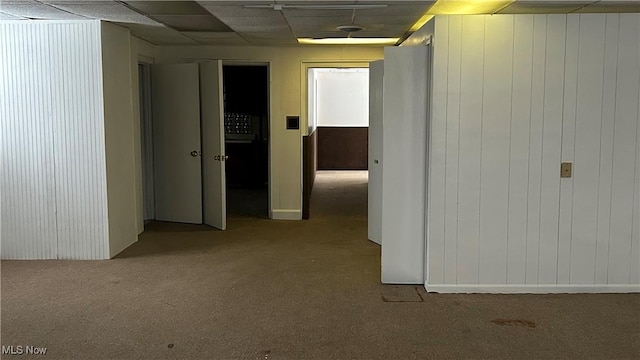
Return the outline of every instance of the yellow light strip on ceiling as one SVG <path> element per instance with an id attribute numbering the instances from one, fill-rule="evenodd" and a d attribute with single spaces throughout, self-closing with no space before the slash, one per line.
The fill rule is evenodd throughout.
<path id="1" fill-rule="evenodd" d="M 323 38 L 319 39 L 309 38 L 298 38 L 298 43 L 305 45 L 393 45 L 398 42 L 399 38 Z"/>
<path id="2" fill-rule="evenodd" d="M 483 14 L 491 14 L 503 8 L 515 0 L 438 0 L 435 4 L 428 9 L 427 14 L 436 15 L 443 15 L 447 14 L 451 15 L 456 14 L 462 15 Z"/>
<path id="3" fill-rule="evenodd" d="M 429 13 L 425 13 L 421 18 L 412 25 L 409 31 L 411 32 L 415 32 L 423 26 L 430 20 L 434 17 L 434 15 Z"/>
<path id="4" fill-rule="evenodd" d="M 425 14 L 412 25 L 409 31 L 414 32 L 421 28 L 423 26 L 436 15 L 461 15 L 484 14 L 492 14 L 504 8 L 516 0 L 439 0 L 429 8 Z"/>

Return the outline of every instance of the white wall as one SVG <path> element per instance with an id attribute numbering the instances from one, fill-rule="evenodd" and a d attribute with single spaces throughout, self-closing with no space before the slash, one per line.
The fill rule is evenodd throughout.
<path id="1" fill-rule="evenodd" d="M 382 47 L 336 47 L 332 46 L 310 47 L 248 47 L 232 46 L 228 47 L 212 46 L 180 46 L 178 47 L 158 47 L 156 60 L 160 63 L 178 63 L 198 59 L 213 59 L 270 62 L 270 172 L 271 176 L 270 189 L 270 202 L 272 209 L 272 217 L 278 219 L 301 219 L 302 197 L 302 171 L 301 164 L 302 158 L 301 137 L 308 132 L 308 125 L 301 116 L 301 131 L 285 130 L 285 120 L 287 115 L 301 115 L 301 69 L 304 62 L 312 62 L 369 61 L 383 58 Z"/>
<path id="2" fill-rule="evenodd" d="M 308 128 L 308 134 L 312 134 L 317 127 L 318 123 L 318 98 L 317 94 L 318 80 L 319 69 L 315 68 L 309 68 L 307 76 L 308 82 L 307 86 L 308 102 L 308 112 L 307 116 Z"/>
<path id="3" fill-rule="evenodd" d="M 133 108 L 132 74 L 130 34 L 128 29 L 107 23 L 102 23 L 101 29 L 102 47 L 103 92 L 104 96 L 104 119 L 106 146 L 106 165 L 108 204 L 109 230 L 110 239 L 109 243 L 110 257 L 114 256 L 136 241 L 138 232 L 136 214 L 139 203 L 136 194 L 136 172 L 138 168 L 133 154 L 137 154 L 133 146 L 140 141 L 139 125 L 134 123 Z"/>
<path id="4" fill-rule="evenodd" d="M 108 233 L 107 222 L 105 156 L 100 49 L 100 22 L 94 21 L 45 22 L 40 21 L 21 21 L 17 22 L 0 22 L 0 113 L 1 158 L 0 191 L 2 198 L 0 219 L 1 259 L 101 259 L 108 258 Z"/>
<path id="5" fill-rule="evenodd" d="M 317 126 L 332 127 L 368 127 L 369 123 L 369 69 L 354 68 L 352 69 L 314 69 L 317 82 L 316 104 L 317 110 Z"/>
<path id="6" fill-rule="evenodd" d="M 640 158 L 639 154 L 640 14 L 571 14 L 552 15 L 437 16 L 435 20 L 433 97 L 428 196 L 428 271 L 427 288 L 433 291 L 638 291 L 640 280 L 639 201 Z M 560 179 L 560 161 L 573 161 L 574 177 Z"/>
<path id="7" fill-rule="evenodd" d="M 429 47 L 387 47 L 384 52 L 383 75 L 382 164 L 382 209 L 381 242 L 382 283 L 420 284 L 425 281 L 424 265 L 426 228 L 424 222 L 426 215 L 425 197 L 426 187 L 428 117 Z"/>

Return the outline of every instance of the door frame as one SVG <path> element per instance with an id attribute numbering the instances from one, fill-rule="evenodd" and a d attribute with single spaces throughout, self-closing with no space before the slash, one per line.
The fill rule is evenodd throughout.
<path id="1" fill-rule="evenodd" d="M 382 59 L 370 59 L 366 60 L 302 60 L 300 67 L 300 94 L 300 138 L 310 135 L 309 130 L 309 120 L 308 116 L 309 102 L 309 94 L 308 89 L 309 83 L 309 79 L 308 75 L 309 69 L 316 68 L 369 68 L 369 62 Z M 303 184 L 301 188 L 300 197 L 301 210 L 304 212 L 305 203 L 304 198 L 305 194 L 304 187 L 304 155 L 303 143 L 301 140 L 300 145 L 300 184 Z"/>
<path id="2" fill-rule="evenodd" d="M 275 194 L 274 183 L 272 176 L 272 154 L 273 150 L 272 133 L 273 123 L 272 125 L 273 117 L 271 111 L 275 108 L 275 104 L 272 103 L 273 99 L 272 94 L 272 67 L 271 60 L 262 60 L 258 59 L 254 60 L 240 59 L 203 58 L 202 58 L 184 58 L 182 63 L 196 63 L 217 60 L 221 61 L 223 66 L 267 66 L 268 86 L 268 90 L 267 94 L 268 98 L 268 107 L 267 112 L 268 118 L 267 123 L 269 131 L 268 144 L 268 167 L 267 165 L 268 172 L 267 176 L 268 176 L 269 185 L 267 189 L 268 193 L 268 215 L 269 219 L 273 219 L 272 194 Z"/>
<path id="3" fill-rule="evenodd" d="M 140 158 L 140 184 L 141 188 L 142 218 L 143 224 L 148 221 L 155 219 L 154 166 L 153 158 L 154 154 L 153 131 L 153 121 L 151 91 L 151 67 L 154 63 L 153 59 L 148 59 L 139 57 L 137 66 L 138 74 L 138 98 L 139 107 L 138 111 L 139 121 L 138 127 L 140 130 L 139 138 Z M 143 138 L 147 140 L 143 144 Z M 144 83 L 139 82 L 143 79 Z"/>

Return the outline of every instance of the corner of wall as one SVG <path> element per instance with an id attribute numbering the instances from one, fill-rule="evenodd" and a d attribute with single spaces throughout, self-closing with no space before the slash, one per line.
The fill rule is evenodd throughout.
<path id="1" fill-rule="evenodd" d="M 129 30 L 107 23 L 102 23 L 102 66 L 104 97 L 104 114 L 107 190 L 109 241 L 109 257 L 113 257 L 130 245 L 137 241 L 138 229 L 136 211 L 137 213 L 135 163 L 135 133 L 132 101 L 131 44 Z"/>

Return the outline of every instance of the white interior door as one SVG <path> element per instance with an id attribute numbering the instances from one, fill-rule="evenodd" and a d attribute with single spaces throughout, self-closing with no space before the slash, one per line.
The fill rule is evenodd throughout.
<path id="1" fill-rule="evenodd" d="M 202 141 L 203 191 L 204 195 L 203 204 L 204 223 L 222 230 L 226 229 L 226 199 L 225 152 L 224 131 L 223 86 L 222 65 L 221 61 L 200 62 L 200 88 L 202 120 Z"/>
<path id="2" fill-rule="evenodd" d="M 200 118 L 199 73 L 197 64 L 152 65 L 152 97 L 155 195 L 155 216 L 156 220 L 202 224 L 202 187 L 200 147 Z"/>
<path id="3" fill-rule="evenodd" d="M 383 108 L 383 156 L 384 162 L 382 182 L 382 283 L 417 284 L 424 284 L 425 239 L 427 140 L 428 119 L 429 47 L 418 46 L 416 47 L 387 47 L 384 51 Z"/>
<path id="4" fill-rule="evenodd" d="M 378 244 L 382 245 L 382 170 L 383 164 L 382 160 L 383 144 L 382 130 L 383 122 L 383 86 L 384 64 L 383 60 L 370 62 L 369 69 L 369 130 L 368 149 L 369 153 L 368 160 L 368 170 L 369 174 L 368 187 L 368 239 Z"/>

